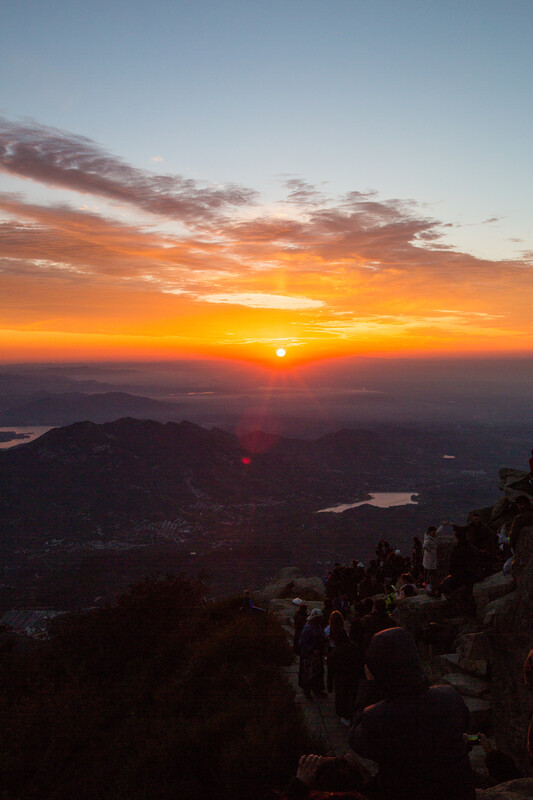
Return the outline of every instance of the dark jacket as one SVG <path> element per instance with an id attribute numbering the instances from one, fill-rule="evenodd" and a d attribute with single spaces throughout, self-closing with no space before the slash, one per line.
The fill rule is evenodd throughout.
<path id="1" fill-rule="evenodd" d="M 360 623 L 360 628 L 362 632 L 361 645 L 365 652 L 369 646 L 373 636 L 377 633 L 385 629 L 391 628 L 396 626 L 396 624 L 386 611 L 377 611 L 375 610 L 361 618 Z"/>
<path id="2" fill-rule="evenodd" d="M 335 708 L 337 715 L 347 719 L 351 719 L 355 706 L 356 698 L 360 679 L 364 677 L 364 660 L 361 647 L 350 641 L 345 633 L 343 637 L 339 637 L 340 641 L 336 643 L 328 655 L 328 672 L 327 687 L 329 692 L 335 691 Z"/>
<path id="3" fill-rule="evenodd" d="M 463 700 L 453 687 L 443 686 L 428 687 L 414 641 L 408 632 L 401 628 L 391 628 L 375 635 L 367 653 L 367 664 L 384 699 L 365 708 L 360 723 L 351 730 L 349 740 L 352 749 L 361 756 L 375 760 L 380 764 L 377 779 L 380 800 L 411 800 L 418 797 L 427 800 L 475 800 L 473 775 L 462 734 L 467 730 L 469 713 Z"/>
<path id="4" fill-rule="evenodd" d="M 466 542 L 459 542 L 452 550 L 450 556 L 450 563 L 449 567 L 450 575 L 454 577 L 456 586 L 460 586 L 472 584 L 481 578 L 480 554 L 477 548 L 465 541 Z"/>

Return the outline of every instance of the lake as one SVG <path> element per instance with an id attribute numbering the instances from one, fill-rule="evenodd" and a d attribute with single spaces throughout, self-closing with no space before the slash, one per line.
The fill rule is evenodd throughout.
<path id="1" fill-rule="evenodd" d="M 404 505 L 415 504 L 419 501 L 411 499 L 417 496 L 416 493 L 382 492 L 371 493 L 370 499 L 350 504 L 340 504 L 320 510 L 316 513 L 341 513 L 349 509 L 358 507 L 366 504 L 382 508 L 387 508 Z"/>
<path id="2" fill-rule="evenodd" d="M 8 426 L 6 427 L 0 427 L 0 432 L 4 433 L 11 432 L 19 434 L 25 434 L 28 438 L 19 439 L 19 438 L 4 442 L 0 442 L 0 449 L 8 449 L 12 447 L 32 441 L 52 429 L 51 426 Z"/>

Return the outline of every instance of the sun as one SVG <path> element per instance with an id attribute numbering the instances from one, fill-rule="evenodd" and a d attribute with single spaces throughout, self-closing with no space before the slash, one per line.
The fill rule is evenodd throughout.
<path id="1" fill-rule="evenodd" d="M 276 351 L 276 355 L 280 358 L 281 358 L 285 357 L 286 353 L 286 350 L 283 348 L 278 348 Z"/>

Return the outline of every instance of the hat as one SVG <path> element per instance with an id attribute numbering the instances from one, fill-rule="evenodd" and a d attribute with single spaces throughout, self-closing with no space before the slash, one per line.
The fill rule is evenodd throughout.
<path id="1" fill-rule="evenodd" d="M 316 608 L 314 608 L 309 614 L 307 618 L 308 623 L 311 619 L 312 619 L 316 617 L 320 617 L 322 613 L 320 609 Z"/>
<path id="2" fill-rule="evenodd" d="M 297 597 L 293 599 L 292 603 L 298 606 L 302 605 L 303 604 L 303 600 L 301 598 Z"/>

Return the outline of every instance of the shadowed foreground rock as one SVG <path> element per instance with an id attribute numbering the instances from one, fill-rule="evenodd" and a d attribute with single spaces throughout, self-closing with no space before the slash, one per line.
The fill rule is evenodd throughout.
<path id="1" fill-rule="evenodd" d="M 476 793 L 477 795 L 477 800 L 531 800 L 533 797 L 533 778 L 523 778 L 500 784 L 489 789 L 478 789 Z"/>

